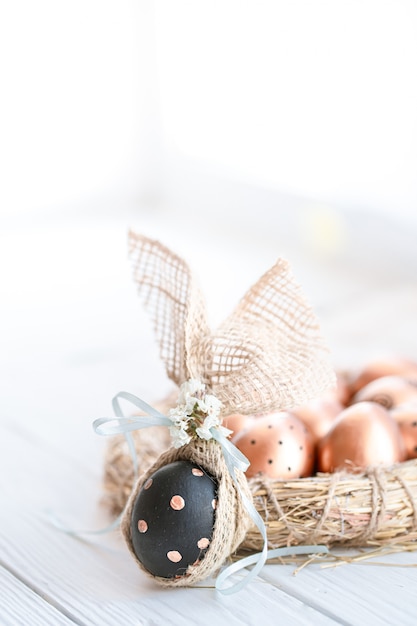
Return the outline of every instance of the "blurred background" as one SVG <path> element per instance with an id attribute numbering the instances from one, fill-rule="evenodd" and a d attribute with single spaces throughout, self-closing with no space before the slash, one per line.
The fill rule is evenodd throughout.
<path id="1" fill-rule="evenodd" d="M 2 411 L 8 415 L 80 415 L 94 418 L 107 409 L 112 395 L 124 388 L 151 400 L 166 384 L 151 329 L 134 290 L 127 258 L 127 232 L 130 227 L 159 239 L 188 260 L 200 279 L 214 324 L 225 317 L 245 290 L 281 256 L 288 258 L 296 276 L 316 310 L 337 367 L 359 363 L 378 352 L 417 357 L 414 327 L 417 310 L 417 4 L 412 0 L 210 0 L 73 0 L 69 2 L 17 0 L 2 4 L 0 11 L 0 173 L 0 250 L 2 297 Z"/>

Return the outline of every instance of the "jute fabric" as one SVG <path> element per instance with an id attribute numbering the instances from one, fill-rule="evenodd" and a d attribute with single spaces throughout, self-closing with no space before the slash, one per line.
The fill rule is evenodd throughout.
<path id="1" fill-rule="evenodd" d="M 168 376 L 178 386 L 189 378 L 199 379 L 223 404 L 223 415 L 239 412 L 243 414 L 266 413 L 299 405 L 321 394 L 335 383 L 334 371 L 313 310 L 307 303 L 293 277 L 288 262 L 280 259 L 248 290 L 229 317 L 214 331 L 208 327 L 205 303 L 195 278 L 186 262 L 159 242 L 131 232 L 129 236 L 129 248 L 137 290 L 153 323 L 160 352 Z"/>

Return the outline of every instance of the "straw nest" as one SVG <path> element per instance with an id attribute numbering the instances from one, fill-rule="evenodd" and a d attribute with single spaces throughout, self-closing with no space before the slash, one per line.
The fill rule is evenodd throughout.
<path id="1" fill-rule="evenodd" d="M 360 473 L 339 472 L 332 474 L 320 474 L 309 478 L 286 480 L 275 480 L 265 477 L 249 479 L 249 485 L 256 508 L 266 524 L 269 548 L 274 548 L 286 545 L 316 544 L 353 546 L 384 545 L 414 541 L 417 537 L 417 459 L 388 467 L 374 467 Z M 116 437 L 110 442 L 105 465 L 105 502 L 113 514 L 117 515 L 123 510 L 133 486 L 134 478 L 133 466 L 126 443 L 122 437 Z M 169 445 L 168 429 L 154 427 L 135 432 L 134 437 L 141 474 L 146 471 Z M 256 527 L 250 527 L 238 552 L 252 553 L 262 548 L 262 539 Z"/>
<path id="2" fill-rule="evenodd" d="M 328 545 L 342 544 L 348 546 L 382 545 L 413 540 L 417 539 L 417 459 L 392 466 L 369 468 L 361 473 L 338 472 L 333 474 L 321 474 L 308 478 L 287 480 L 251 479 L 249 483 L 256 507 L 263 518 L 267 528 L 269 547 L 273 548 L 285 545 L 307 544 L 318 543 Z M 261 549 L 261 538 L 255 529 L 249 529 L 241 548 L 250 551 Z"/>

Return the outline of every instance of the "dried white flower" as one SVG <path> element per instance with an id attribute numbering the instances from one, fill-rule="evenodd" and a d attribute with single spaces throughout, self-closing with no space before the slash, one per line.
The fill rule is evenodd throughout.
<path id="1" fill-rule="evenodd" d="M 203 394 L 205 389 L 205 385 L 196 379 L 189 379 L 188 381 L 184 382 L 181 386 L 178 400 L 178 404 L 183 405 L 188 403 L 190 399 L 198 400 L 198 394 Z"/>
<path id="2" fill-rule="evenodd" d="M 186 407 L 181 406 L 177 406 L 176 408 L 170 409 L 168 417 L 176 426 L 181 427 L 185 424 L 186 425 L 190 418 L 191 413 L 187 411 Z"/>
<path id="3" fill-rule="evenodd" d="M 209 428 L 215 427 L 219 427 L 220 423 L 218 418 L 214 416 L 208 415 L 204 420 L 202 425 L 195 430 L 197 434 L 200 438 L 208 440 L 212 438 L 212 435 Z"/>
<path id="4" fill-rule="evenodd" d="M 210 415 L 219 415 L 221 408 L 222 404 L 220 400 L 216 397 L 214 395 L 208 394 L 205 397 L 205 402 L 207 409 L 207 413 Z"/>
<path id="5" fill-rule="evenodd" d="M 222 435 L 227 436 L 232 432 L 228 429 L 221 426 L 221 421 L 220 414 L 222 403 L 213 395 L 209 394 L 205 394 L 205 385 L 196 379 L 191 379 L 181 384 L 178 401 L 178 405 L 169 411 L 169 418 L 172 422 L 170 429 L 173 445 L 177 448 L 190 442 L 193 436 L 197 436 L 203 439 L 208 440 L 213 437 L 211 429 L 216 428 Z"/>
<path id="6" fill-rule="evenodd" d="M 172 439 L 173 447 L 177 448 L 181 447 L 191 441 L 191 437 L 183 427 L 172 426 L 169 428 Z"/>

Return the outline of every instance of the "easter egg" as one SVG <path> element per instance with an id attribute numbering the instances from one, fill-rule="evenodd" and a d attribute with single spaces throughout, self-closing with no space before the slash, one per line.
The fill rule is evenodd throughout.
<path id="1" fill-rule="evenodd" d="M 400 376 L 417 380 L 417 362 L 398 356 L 387 356 L 368 361 L 363 368 L 354 375 L 352 375 L 352 379 L 350 384 L 351 390 L 351 395 L 354 396 L 358 391 L 371 382 L 379 378 L 387 376 Z"/>
<path id="2" fill-rule="evenodd" d="M 406 448 L 406 458 L 409 459 L 417 458 L 417 403 L 412 403 L 408 404 L 404 404 L 394 408 L 390 413 L 397 423 Z"/>
<path id="3" fill-rule="evenodd" d="M 417 402 L 417 383 L 412 382 L 407 379 L 400 376 L 385 376 L 377 379 L 371 382 L 360 390 L 353 398 L 353 402 L 368 401 L 375 402 L 389 409 L 393 408 L 401 404 L 412 401 Z"/>
<path id="4" fill-rule="evenodd" d="M 326 435 L 338 415 L 344 408 L 335 396 L 327 395 L 313 400 L 303 405 L 290 410 L 297 417 L 308 427 L 313 437 L 313 441 L 317 442 Z"/>
<path id="5" fill-rule="evenodd" d="M 224 418 L 222 424 L 225 427 L 233 431 L 229 437 L 233 441 L 238 434 L 243 430 L 247 428 L 253 421 L 253 417 L 251 416 L 239 414 L 233 414 Z"/>
<path id="6" fill-rule="evenodd" d="M 250 428 L 244 430 L 234 441 L 235 445 L 251 462 L 246 474 L 249 478 L 261 473 L 273 478 L 293 478 L 311 475 L 314 463 L 313 445 L 312 436 L 302 422 L 295 416 L 287 412 L 279 412 L 256 418 Z"/>
<path id="7" fill-rule="evenodd" d="M 336 374 L 336 387 L 334 391 L 328 393 L 327 396 L 331 396 L 332 395 L 334 399 L 344 406 L 348 406 L 351 396 L 351 390 L 350 385 L 352 376 L 350 372 L 339 370 Z"/>
<path id="8" fill-rule="evenodd" d="M 318 446 L 318 471 L 329 472 L 344 468 L 352 470 L 361 469 L 371 465 L 396 463 L 405 460 L 405 449 L 397 424 L 386 409 L 377 403 L 369 402 L 360 402 L 345 409 L 338 416 L 329 432 L 320 442 Z"/>
<path id="9" fill-rule="evenodd" d="M 216 481 L 201 467 L 188 461 L 176 461 L 160 468 L 145 481 L 136 499 L 131 515 L 131 536 L 134 553 L 140 562 L 152 575 L 164 578 L 182 577 L 189 566 L 203 559 L 212 539 L 216 504 Z"/>

